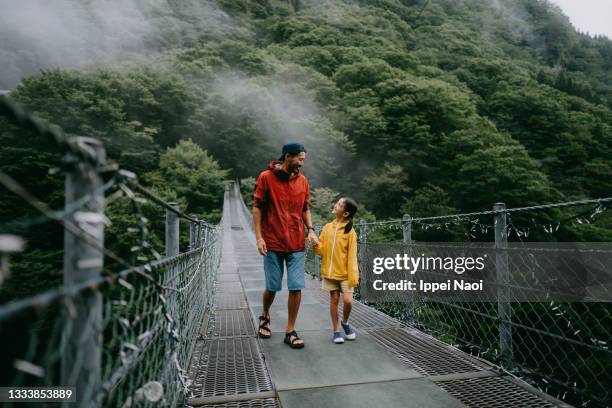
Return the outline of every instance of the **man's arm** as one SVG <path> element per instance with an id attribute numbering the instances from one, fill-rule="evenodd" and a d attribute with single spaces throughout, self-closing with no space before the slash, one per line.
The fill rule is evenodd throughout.
<path id="1" fill-rule="evenodd" d="M 305 225 L 309 228 L 308 233 L 308 238 L 309 242 L 313 245 L 319 245 L 320 243 L 314 231 L 311 218 L 310 205 L 310 186 L 306 181 L 306 191 L 305 198 L 302 210 L 302 218 Z"/>
<path id="2" fill-rule="evenodd" d="M 307 227 L 312 227 L 311 215 L 310 208 L 302 213 L 302 218 L 304 222 Z M 308 233 L 308 237 L 309 241 L 312 245 L 316 245 L 320 244 L 320 243 L 313 229 L 309 229 Z"/>
<path id="3" fill-rule="evenodd" d="M 260 254 L 264 256 L 267 254 L 267 250 L 265 242 L 262 236 L 261 227 L 262 212 L 260 208 L 254 206 L 252 211 L 253 215 L 253 226 L 255 231 L 255 235 L 257 243 L 257 247 Z"/>
<path id="4" fill-rule="evenodd" d="M 267 247 L 262 235 L 262 219 L 264 210 L 266 209 L 268 196 L 267 191 L 267 183 L 263 172 L 261 173 L 256 182 L 253 198 L 253 209 L 252 213 L 253 217 L 253 225 L 257 242 L 256 243 L 259 253 L 264 257 L 267 253 Z"/>

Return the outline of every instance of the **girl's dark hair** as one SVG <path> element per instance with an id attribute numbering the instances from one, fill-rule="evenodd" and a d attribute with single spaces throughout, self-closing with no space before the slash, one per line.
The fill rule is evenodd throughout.
<path id="1" fill-rule="evenodd" d="M 345 207 L 344 211 L 349 213 L 348 217 L 349 221 L 346 226 L 345 225 L 344 232 L 345 234 L 350 232 L 353 227 L 353 218 L 357 211 L 358 207 L 357 208 L 357 203 L 351 198 L 347 197 L 343 197 L 342 200 L 344 201 Z"/>

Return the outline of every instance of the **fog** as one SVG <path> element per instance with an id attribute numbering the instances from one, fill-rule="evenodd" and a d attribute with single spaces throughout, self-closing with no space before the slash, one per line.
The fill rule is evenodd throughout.
<path id="1" fill-rule="evenodd" d="M 212 1 L 190 0 L 28 0 L 13 1 L 0 0 L 0 89 L 13 89 L 24 76 L 36 74 L 45 69 L 54 68 L 76 68 L 112 64 L 128 61 L 139 61 L 155 54 L 166 47 L 180 45 L 191 45 L 200 38 L 221 38 L 230 30 L 238 30 L 229 16 L 217 8 Z"/>
<path id="2" fill-rule="evenodd" d="M 308 162 L 303 172 L 317 185 L 328 185 L 333 179 L 332 172 L 346 165 L 352 158 L 348 141 L 343 134 L 335 129 L 316 103 L 314 94 L 299 83 L 300 74 L 290 73 L 293 67 L 285 66 L 275 75 L 267 77 L 248 77 L 236 72 L 229 72 L 218 77 L 211 87 L 211 91 L 222 96 L 235 112 L 240 112 L 254 122 L 259 132 L 266 140 L 266 144 L 273 149 L 270 153 L 270 160 L 277 158 L 283 144 L 292 141 L 303 143 L 308 151 Z"/>

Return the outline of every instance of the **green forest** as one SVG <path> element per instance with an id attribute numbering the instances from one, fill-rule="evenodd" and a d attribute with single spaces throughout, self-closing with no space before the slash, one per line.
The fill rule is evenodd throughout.
<path id="1" fill-rule="evenodd" d="M 303 171 L 311 181 L 316 222 L 327 221 L 330 204 L 339 195 L 351 195 L 361 204 L 360 216 L 370 221 L 403 215 L 428 216 L 489 209 L 498 200 L 510 207 L 609 196 L 612 186 L 612 40 L 578 33 L 558 8 L 545 0 L 281 1 L 166 1 L 148 7 L 145 2 L 135 3 L 148 28 L 139 30 L 141 48 L 119 55 L 103 49 L 98 62 L 72 68 L 48 68 L 36 73 L 36 51 L 20 45 L 21 37 L 4 28 L 0 54 L 8 66 L 1 87 L 15 87 L 9 95 L 40 116 L 62 127 L 66 133 L 103 139 L 110 159 L 122 168 L 135 172 L 143 183 L 168 200 L 179 201 L 183 210 L 213 222 L 219 219 L 224 180 L 241 179 L 248 200 L 255 178 L 279 152 L 283 143 L 294 140 L 304 143 L 309 153 Z M 56 209 L 63 204 L 62 176 L 47 170 L 61 165 L 61 156 L 48 142 L 3 120 L 0 129 L 2 169 Z M 33 210 L 9 193 L 1 194 L 0 219 L 14 231 L 29 238 L 28 262 L 16 262 L 19 274 L 55 274 L 62 268 L 51 252 L 57 251 L 59 228 L 47 225 L 29 227 L 17 221 L 33 216 Z M 561 230 L 565 239 L 600 241 L 612 240 L 612 221 L 606 216 L 600 223 Z M 124 232 L 128 209 L 119 201 L 108 210 L 118 220 L 108 229 L 109 242 L 123 255 L 132 246 Z M 102 17 L 95 1 L 78 5 L 85 22 L 95 27 Z M 32 72 L 17 83 L 9 73 Z M 86 45 L 74 46 L 74 53 L 85 53 Z"/>
<path id="2" fill-rule="evenodd" d="M 279 154 L 282 144 L 296 139 L 309 150 L 304 172 L 312 185 L 315 222 L 328 221 L 330 206 L 339 195 L 353 196 L 360 204 L 360 217 L 369 221 L 410 215 L 429 216 L 490 209 L 494 202 L 503 201 L 509 207 L 610 196 L 612 182 L 612 41 L 578 33 L 558 8 L 545 0 L 493 0 L 249 1 L 225 0 L 214 2 L 166 0 L 153 7 L 144 2 L 134 3 L 147 25 L 137 33 L 121 32 L 116 35 L 141 35 L 140 49 L 130 48 L 120 55 L 103 48 L 100 61 L 73 68 L 48 68 L 36 73 L 37 50 L 22 46 L 22 38 L 4 27 L 0 56 L 8 66 L 0 85 L 13 88 L 11 97 L 69 134 L 96 137 L 104 141 L 110 160 L 138 175 L 141 182 L 168 200 L 179 201 L 183 210 L 213 222 L 219 220 L 224 181 L 241 178 L 248 205 L 255 178 Z M 51 144 L 1 118 L 0 132 L 2 169 L 56 209 L 63 205 L 63 179 L 48 169 L 61 166 L 61 155 Z M 17 259 L 14 276 L 43 276 L 33 288 L 21 286 L 10 297 L 29 294 L 61 277 L 60 227 L 48 224 L 29 226 L 26 220 L 36 212 L 11 194 L 2 192 L 0 218 L 5 228 L 28 238 L 28 260 Z M 134 240 L 124 231 L 129 221 L 129 204 L 120 200 L 108 209 L 113 223 L 106 235 L 114 250 L 127 257 Z M 559 235 L 568 240 L 611 241 L 612 220 L 605 216 L 595 225 L 563 227 Z M 97 2 L 76 5 L 84 22 L 95 27 L 105 15 L 96 10 Z M 86 45 L 75 45 L 72 53 L 86 55 Z M 164 213 L 151 207 L 151 219 L 161 219 Z M 17 83 L 11 73 L 31 72 Z M 461 234 L 446 239 L 466 238 Z"/>

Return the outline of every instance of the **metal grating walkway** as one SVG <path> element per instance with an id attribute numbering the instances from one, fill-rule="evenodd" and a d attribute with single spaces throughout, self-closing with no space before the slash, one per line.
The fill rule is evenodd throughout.
<path id="1" fill-rule="evenodd" d="M 212 330 L 211 337 L 253 336 L 254 337 L 256 333 L 250 313 L 248 309 L 234 309 L 232 310 L 217 310 L 214 314 L 214 324 Z"/>
<path id="2" fill-rule="evenodd" d="M 249 393 L 255 393 L 272 390 L 272 384 L 264 366 L 263 357 L 259 351 L 257 341 L 253 338 L 225 338 L 206 341 L 205 348 L 205 369 L 201 372 L 202 376 L 198 378 L 198 387 L 200 385 L 203 397 Z"/>
<path id="3" fill-rule="evenodd" d="M 425 336 L 417 331 L 405 329 L 382 329 L 367 331 L 379 344 L 395 353 L 403 361 L 425 376 L 434 376 L 476 372 L 492 368 L 468 355 L 456 353 L 455 349 L 437 340 Z"/>
<path id="4" fill-rule="evenodd" d="M 228 294 L 216 294 L 215 305 L 215 310 L 234 309 L 240 309 L 248 307 L 244 294 L 240 293 L 230 293 Z"/>
<path id="5" fill-rule="evenodd" d="M 280 404 L 276 398 L 269 398 L 267 399 L 257 399 L 242 401 L 235 401 L 226 403 L 216 404 L 205 404 L 200 407 L 207 408 L 280 408 Z"/>
<path id="6" fill-rule="evenodd" d="M 287 298 L 286 286 L 277 295 L 271 311 L 272 338 L 263 340 L 256 336 L 256 318 L 261 312 L 261 293 L 264 284 L 263 263 L 256 249 L 247 211 L 234 184 L 226 191 L 223 219 L 224 233 L 221 266 L 216 279 L 216 291 L 214 307 L 202 329 L 190 367 L 191 384 L 188 406 L 224 408 L 259 407 L 307 408 L 323 406 L 330 407 L 479 407 L 549 407 L 566 405 L 534 389 L 523 382 L 503 373 L 489 363 L 464 353 L 359 302 L 354 303 L 350 321 L 358 333 L 358 339 L 340 346 L 330 343 L 329 294 L 321 289 L 320 281 L 307 277 L 296 328 L 307 345 L 303 350 L 292 350 L 282 343 L 287 314 L 286 308 Z"/>
<path id="7" fill-rule="evenodd" d="M 516 383 L 512 378 L 500 377 L 488 377 L 486 378 L 470 378 L 439 382 L 438 385 L 450 393 L 457 398 L 467 406 L 477 408 L 505 408 L 509 407 L 526 408 L 541 408 L 558 406 L 549 401 L 544 399 L 533 393 L 526 390 L 523 386 Z"/>

